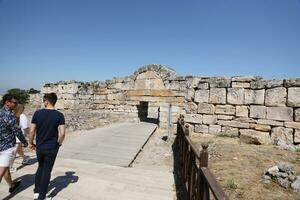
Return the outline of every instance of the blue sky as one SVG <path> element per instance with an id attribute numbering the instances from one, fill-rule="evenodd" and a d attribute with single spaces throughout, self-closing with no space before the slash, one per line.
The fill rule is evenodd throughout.
<path id="1" fill-rule="evenodd" d="M 135 70 L 146 64 L 163 64 L 176 70 L 178 75 L 229 76 L 244 75 L 258 75 L 263 76 L 267 79 L 280 79 L 294 77 L 300 77 L 300 0 L 156 0 L 27 0 L 0 0 L 0 91 L 15 87 L 26 89 L 31 87 L 39 89 L 43 83 L 54 82 L 61 80 L 78 80 L 82 81 L 105 80 L 133 74 Z"/>

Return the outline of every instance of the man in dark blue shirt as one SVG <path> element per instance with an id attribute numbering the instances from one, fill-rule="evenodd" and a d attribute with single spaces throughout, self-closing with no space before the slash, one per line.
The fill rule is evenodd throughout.
<path id="1" fill-rule="evenodd" d="M 10 187 L 8 192 L 13 192 L 20 184 L 20 182 L 12 182 L 11 175 L 9 169 L 15 157 L 15 153 L 16 135 L 20 141 L 27 147 L 27 142 L 23 134 L 21 129 L 17 126 L 17 120 L 15 115 L 12 111 L 16 106 L 18 104 L 18 100 L 16 96 L 11 94 L 5 94 L 2 99 L 4 106 L 0 110 L 0 183 L 3 176 Z"/>
<path id="2" fill-rule="evenodd" d="M 37 158 L 38 162 L 38 168 L 35 177 L 34 199 L 43 200 L 51 200 L 51 197 L 46 197 L 47 192 L 52 170 L 59 148 L 64 140 L 65 136 L 65 119 L 63 114 L 55 109 L 55 105 L 57 100 L 57 97 L 55 93 L 50 93 L 44 95 L 43 101 L 45 108 L 37 111 L 33 115 L 30 129 L 29 142 L 29 148 L 36 149 Z M 33 143 L 34 137 L 36 134 L 36 144 Z"/>

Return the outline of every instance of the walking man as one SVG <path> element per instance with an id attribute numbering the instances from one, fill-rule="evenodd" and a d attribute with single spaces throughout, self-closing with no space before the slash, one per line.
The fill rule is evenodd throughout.
<path id="1" fill-rule="evenodd" d="M 9 186 L 9 192 L 12 193 L 20 184 L 20 182 L 12 182 L 11 175 L 9 169 L 15 157 L 15 153 L 16 149 L 15 147 L 16 141 L 16 135 L 21 142 L 22 142 L 24 146 L 27 146 L 28 144 L 23 134 L 21 129 L 17 126 L 17 120 L 15 115 L 12 111 L 18 103 L 17 97 L 11 94 L 5 94 L 2 100 L 4 106 L 0 110 L 0 182 L 1 182 L 3 175 Z"/>
<path id="2" fill-rule="evenodd" d="M 55 109 L 55 105 L 57 100 L 57 97 L 55 93 L 44 94 L 43 103 L 46 108 L 36 111 L 33 116 L 30 129 L 29 140 L 29 148 L 36 149 L 37 158 L 38 162 L 38 167 L 35 176 L 34 199 L 43 200 L 51 200 L 51 197 L 46 197 L 51 176 L 51 172 L 59 149 L 63 142 L 65 137 L 65 119 L 63 114 Z M 36 134 L 36 142 L 34 145 L 33 141 Z"/>

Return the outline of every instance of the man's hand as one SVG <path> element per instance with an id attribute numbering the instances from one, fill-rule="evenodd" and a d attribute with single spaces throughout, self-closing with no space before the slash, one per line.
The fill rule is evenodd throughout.
<path id="1" fill-rule="evenodd" d="M 36 145 L 34 144 L 29 144 L 28 147 L 29 149 L 34 150 L 36 149 Z"/>

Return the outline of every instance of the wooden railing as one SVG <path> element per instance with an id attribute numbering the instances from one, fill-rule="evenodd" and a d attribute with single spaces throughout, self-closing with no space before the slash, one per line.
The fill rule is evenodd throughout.
<path id="1" fill-rule="evenodd" d="M 186 191 L 186 199 L 191 200 L 210 200 L 210 193 L 212 193 L 216 200 L 229 200 L 221 187 L 213 175 L 208 168 L 208 144 L 203 143 L 201 152 L 198 150 L 189 137 L 190 130 L 188 124 L 185 124 L 183 116 L 180 116 L 177 126 L 177 139 L 176 137 L 177 152 L 179 155 L 180 168 L 179 170 L 180 176 L 183 180 Z"/>

